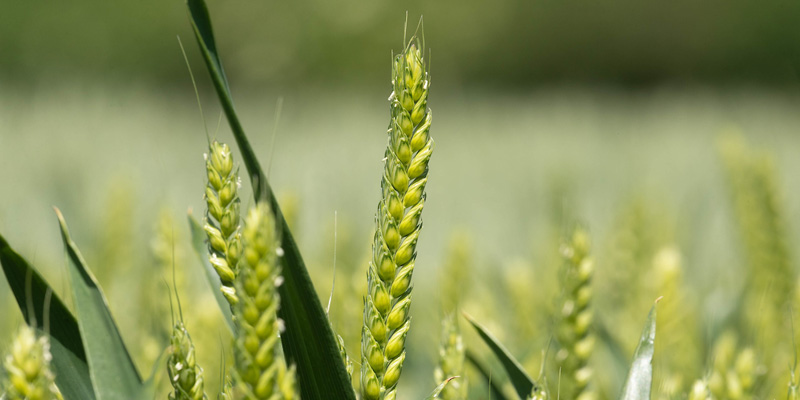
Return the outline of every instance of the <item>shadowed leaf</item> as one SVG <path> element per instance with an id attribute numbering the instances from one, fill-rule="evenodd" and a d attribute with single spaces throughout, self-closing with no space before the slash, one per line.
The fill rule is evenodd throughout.
<path id="1" fill-rule="evenodd" d="M 463 315 L 468 321 L 477 331 L 479 335 L 489 347 L 502 364 L 512 384 L 520 398 L 525 398 L 537 388 L 535 382 L 527 373 L 520 364 L 498 340 L 481 325 L 465 312 Z"/>

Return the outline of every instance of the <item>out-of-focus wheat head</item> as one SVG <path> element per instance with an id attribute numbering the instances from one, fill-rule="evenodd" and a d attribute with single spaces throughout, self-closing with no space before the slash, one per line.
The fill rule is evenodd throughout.
<path id="1" fill-rule="evenodd" d="M 439 351 L 439 361 L 434 372 L 434 378 L 437 386 L 452 377 L 460 377 L 451 381 L 442 391 L 439 396 L 442 400 L 466 400 L 468 392 L 468 383 L 465 372 L 465 348 L 458 324 L 456 314 L 453 313 L 446 315 L 442 322 L 442 333 Z"/>
<path id="2" fill-rule="evenodd" d="M 411 303 L 411 279 L 415 263 L 417 242 L 422 225 L 421 215 L 425 199 L 425 187 L 428 176 L 428 165 L 434 145 L 429 133 L 432 115 L 427 106 L 429 77 L 419 40 L 415 36 L 402 52 L 394 58 L 392 72 L 391 119 L 388 131 L 388 145 L 385 153 L 383 178 L 381 182 L 382 196 L 377 212 L 372 259 L 367 272 L 368 292 L 364 302 L 364 325 L 362 331 L 361 393 L 365 400 L 388 399 L 396 399 L 396 388 L 405 358 L 405 341 L 410 328 L 409 311 Z"/>
<path id="3" fill-rule="evenodd" d="M 784 357 L 788 352 L 779 350 L 790 347 L 787 307 L 793 299 L 795 276 L 787 242 L 787 232 L 784 226 L 785 214 L 777 182 L 777 176 L 773 162 L 769 154 L 751 150 L 740 136 L 731 135 L 721 138 L 720 150 L 727 174 L 734 209 L 747 260 L 747 270 L 744 300 L 745 321 L 749 327 L 766 327 L 758 330 L 759 343 L 763 343 L 764 356 L 769 366 L 776 369 L 783 369 L 791 360 Z"/>
<path id="4" fill-rule="evenodd" d="M 708 382 L 708 386 L 713 397 L 717 399 L 728 399 L 733 400 L 753 398 L 757 382 L 763 372 L 759 367 L 755 351 L 749 347 L 740 349 L 736 335 L 730 331 L 722 334 L 714 345 L 713 354 L 713 365 Z"/>
<path id="5" fill-rule="evenodd" d="M 235 305 L 238 301 L 234 284 L 237 275 L 239 259 L 242 251 L 240 228 L 240 200 L 238 196 L 239 180 L 238 172 L 234 167 L 233 156 L 228 145 L 215 140 L 210 143 L 209 150 L 205 156 L 206 160 L 207 183 L 205 193 L 207 210 L 204 227 L 208 238 L 210 257 L 210 261 L 220 277 L 221 285 L 221 290 L 230 304 Z"/>
<path id="6" fill-rule="evenodd" d="M 4 385 L 6 392 L 6 399 L 11 400 L 62 400 L 61 395 L 55 385 L 53 373 L 50 366 L 51 357 L 49 340 L 47 336 L 37 336 L 35 331 L 27 326 L 22 326 L 13 341 L 3 364 L 5 370 Z"/>
<path id="7" fill-rule="evenodd" d="M 589 256 L 590 248 L 589 236 L 584 229 L 576 226 L 571 236 L 562 247 L 562 253 L 565 260 L 564 267 L 563 287 L 564 292 L 557 334 L 560 348 L 556 356 L 561 372 L 561 392 L 567 398 L 579 400 L 594 400 L 597 396 L 590 386 L 594 372 L 589 362 L 595 343 L 595 337 L 592 331 L 593 312 L 591 308 L 592 292 L 591 282 L 595 267 L 593 259 Z"/>
<path id="8" fill-rule="evenodd" d="M 656 394 L 659 399 L 671 399 L 687 391 L 687 380 L 699 375 L 701 366 L 700 345 L 697 341 L 697 331 L 695 315 L 692 310 L 696 309 L 688 300 L 683 285 L 683 276 L 682 255 L 675 246 L 665 246 L 656 253 L 653 262 L 653 276 L 652 280 L 655 284 L 655 294 L 663 298 L 659 303 L 657 322 L 660 338 L 655 344 L 654 367 L 654 381 L 657 388 Z"/>

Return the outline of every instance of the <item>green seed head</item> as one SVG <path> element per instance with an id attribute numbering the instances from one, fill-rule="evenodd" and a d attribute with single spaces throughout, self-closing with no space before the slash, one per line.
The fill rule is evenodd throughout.
<path id="1" fill-rule="evenodd" d="M 240 201 L 238 197 L 239 178 L 238 173 L 234 168 L 233 159 L 230 149 L 226 144 L 215 141 L 210 144 L 209 151 L 206 157 L 206 170 L 208 179 L 205 191 L 207 210 L 204 228 L 208 237 L 210 261 L 218 273 L 222 285 L 221 290 L 232 306 L 236 304 L 237 298 L 233 284 L 238 268 L 238 264 L 241 248 L 239 229 L 240 225 Z"/>
<path id="2" fill-rule="evenodd" d="M 432 150 L 430 135 L 431 114 L 428 108 L 428 76 L 422 52 L 416 39 L 412 40 L 402 53 L 395 56 L 392 68 L 392 93 L 389 98 L 391 119 L 387 131 L 388 138 L 384 161 L 384 171 L 381 183 L 381 200 L 377 208 L 375 236 L 373 242 L 373 253 L 367 276 L 369 296 L 365 302 L 364 323 L 362 338 L 362 369 L 361 380 L 362 396 L 366 399 L 392 400 L 396 397 L 395 389 L 404 360 L 406 336 L 410 325 L 409 318 L 413 272 L 415 263 L 417 241 L 421 229 L 429 162 Z"/>
<path id="3" fill-rule="evenodd" d="M 195 349 L 190 337 L 182 322 L 178 322 L 173 329 L 170 341 L 171 345 L 171 353 L 167 361 L 167 370 L 173 391 L 170 395 L 170 400 L 201 400 L 206 398 L 203 388 L 204 387 L 203 370 L 196 364 Z"/>
<path id="4" fill-rule="evenodd" d="M 249 211 L 242 232 L 242 242 L 244 253 L 240 270 L 235 279 L 235 288 L 240 301 L 234 306 L 236 331 L 234 349 L 237 386 L 244 393 L 246 399 L 270 399 L 286 390 L 287 385 L 294 387 L 294 369 L 287 370 L 279 349 L 279 323 L 277 316 L 280 300 L 277 289 L 280 273 L 280 264 L 278 263 L 279 243 L 275 229 L 275 220 L 271 210 L 266 203 L 259 203 Z"/>

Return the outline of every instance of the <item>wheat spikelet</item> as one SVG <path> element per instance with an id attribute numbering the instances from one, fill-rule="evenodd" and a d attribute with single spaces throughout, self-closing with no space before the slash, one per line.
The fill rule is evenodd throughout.
<path id="1" fill-rule="evenodd" d="M 656 342 L 654 359 L 656 363 L 654 370 L 654 381 L 661 387 L 660 399 L 672 399 L 686 390 L 687 378 L 699 375 L 701 362 L 698 358 L 700 344 L 692 333 L 696 332 L 696 321 L 692 312 L 694 308 L 687 300 L 683 284 L 683 266 L 681 253 L 675 246 L 665 246 L 656 253 L 652 265 L 656 294 L 664 298 L 659 303 L 659 309 L 657 317 L 657 324 L 662 340 Z M 674 351 L 675 348 L 684 349 L 681 351 Z"/>
<path id="2" fill-rule="evenodd" d="M 691 390 L 688 395 L 688 400 L 712 400 L 711 393 L 709 389 L 708 385 L 705 381 L 701 380 L 697 380 L 693 385 Z"/>
<path id="3" fill-rule="evenodd" d="M 582 228 L 575 228 L 569 241 L 562 248 L 562 252 L 565 259 L 564 284 L 565 296 L 561 309 L 561 318 L 558 329 L 558 337 L 561 347 L 556 356 L 561 368 L 562 386 L 566 398 L 582 400 L 596 399 L 596 394 L 588 387 L 594 372 L 588 363 L 593 350 L 595 338 L 591 331 L 593 313 L 590 307 L 591 297 L 591 280 L 594 269 L 593 259 L 589 255 L 590 246 L 588 234 Z"/>
<path id="4" fill-rule="evenodd" d="M 22 326 L 14 339 L 9 352 L 4 361 L 6 396 L 7 400 L 62 400 L 61 395 L 55 385 L 54 376 L 50 368 L 51 357 L 49 339 L 45 336 L 37 337 L 35 331 L 27 326 Z"/>
<path id="5" fill-rule="evenodd" d="M 361 380 L 362 397 L 366 400 L 396 399 L 396 388 L 405 358 L 405 340 L 410 327 L 409 312 L 411 301 L 411 277 L 415 266 L 416 246 L 422 224 L 420 219 L 425 199 L 424 189 L 427 182 L 428 165 L 433 145 L 429 132 L 432 117 L 427 105 L 429 80 L 422 52 L 417 38 L 413 38 L 403 52 L 394 58 L 392 74 L 393 93 L 390 97 L 391 109 L 391 120 L 388 132 L 389 139 L 384 161 L 384 175 L 381 183 L 382 198 L 378 206 L 372 256 L 367 275 L 368 293 L 364 302 L 364 321 L 361 350 L 362 357 Z"/>
<path id="6" fill-rule="evenodd" d="M 238 195 L 239 180 L 238 173 L 234 168 L 233 157 L 228 145 L 214 140 L 209 147 L 209 151 L 206 155 L 207 184 L 205 192 L 205 198 L 207 205 L 207 212 L 204 226 L 209 242 L 210 261 L 218 273 L 222 285 L 221 290 L 231 305 L 235 305 L 238 300 L 234 286 L 241 250 L 241 235 L 239 231 L 240 221 L 240 201 Z"/>
<path id="7" fill-rule="evenodd" d="M 442 335 L 439 350 L 439 362 L 434 372 L 434 378 L 437 385 L 441 384 L 450 378 L 458 376 L 459 378 L 451 381 L 442 391 L 438 397 L 444 400 L 466 400 L 467 396 L 468 385 L 465 373 L 465 348 L 455 314 L 449 314 L 442 320 Z"/>
<path id="8" fill-rule="evenodd" d="M 274 217 L 267 203 L 260 203 L 248 213 L 242 233 L 244 248 L 241 267 L 236 279 L 236 288 L 239 301 L 234 307 L 236 330 L 234 349 L 235 361 L 236 389 L 248 400 L 298 398 L 295 394 L 288 397 L 286 393 L 295 393 L 294 376 L 293 369 L 287 370 L 280 352 L 279 337 L 279 321 L 277 316 L 280 300 L 277 289 L 280 282 L 279 247 L 279 240 L 276 233 Z"/>
<path id="9" fill-rule="evenodd" d="M 735 400 L 753 398 L 754 390 L 762 372 L 759 367 L 755 351 L 749 347 L 739 350 L 736 336 L 730 332 L 726 332 L 716 342 L 713 350 L 714 364 L 707 384 L 714 398 Z"/>
<path id="10" fill-rule="evenodd" d="M 204 392 L 204 386 L 203 371 L 201 367 L 197 365 L 194 346 L 187 330 L 182 322 L 178 321 L 173 328 L 170 340 L 171 346 L 171 353 L 167 361 L 167 369 L 173 391 L 169 396 L 170 400 L 201 400 L 207 398 Z"/>

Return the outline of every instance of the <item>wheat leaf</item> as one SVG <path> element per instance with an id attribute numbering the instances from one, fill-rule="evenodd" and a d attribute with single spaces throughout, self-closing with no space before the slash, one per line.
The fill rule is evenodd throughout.
<path id="1" fill-rule="evenodd" d="M 499 341 L 487 330 L 470 316 L 466 313 L 462 314 L 477 331 L 480 336 L 498 358 L 506 371 L 513 386 L 520 398 L 527 398 L 537 387 L 533 379 L 526 372 L 521 365 Z"/>
<path id="2" fill-rule="evenodd" d="M 654 343 L 656 332 L 656 305 L 653 305 L 649 313 L 638 345 L 634 354 L 633 360 L 620 396 L 619 400 L 649 400 L 652 383 L 652 375 L 653 371 L 652 362 L 654 351 Z"/>
<path id="3" fill-rule="evenodd" d="M 59 210 L 55 209 L 61 230 L 61 234 L 70 262 L 69 273 L 79 329 L 84 342 L 91 380 L 98 400 L 123 400 L 140 398 L 144 391 L 142 380 L 122 339 L 108 307 L 106 299 L 96 280 L 87 267 L 76 245 L 71 238 L 65 221 Z"/>

